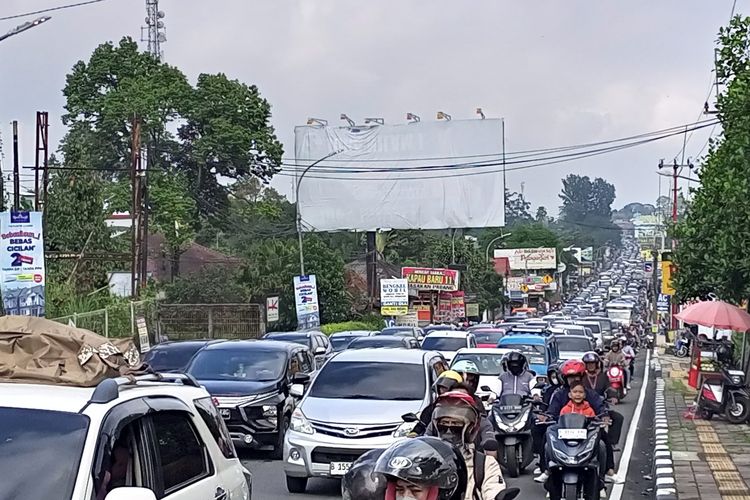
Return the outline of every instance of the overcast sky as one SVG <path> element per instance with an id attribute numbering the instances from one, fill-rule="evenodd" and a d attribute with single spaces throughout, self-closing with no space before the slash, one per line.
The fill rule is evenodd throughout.
<path id="1" fill-rule="evenodd" d="M 293 156 L 293 127 L 314 116 L 337 124 L 340 112 L 359 120 L 368 116 L 384 117 L 388 123 L 402 122 L 409 110 L 430 121 L 440 109 L 457 118 L 473 118 L 477 106 L 489 116 L 506 118 L 508 151 L 578 144 L 623 137 L 696 121 L 712 80 L 713 51 L 717 30 L 728 22 L 733 0 L 524 1 L 496 0 L 380 0 L 367 2 L 348 0 L 161 0 L 168 40 L 163 46 L 166 61 L 184 71 L 193 82 L 200 72 L 220 72 L 257 86 L 273 107 L 273 123 L 289 157 Z M 127 35 L 139 38 L 145 15 L 145 0 L 108 0 L 98 4 L 55 12 L 50 23 L 0 42 L 0 128 L 4 144 L 6 176 L 12 165 L 10 121 L 16 118 L 21 123 L 22 165 L 33 165 L 35 111 L 49 110 L 54 143 L 65 133 L 60 122 L 65 75 L 76 61 L 88 58 L 97 44 Z M 616 208 L 633 201 L 654 202 L 658 192 L 658 158 L 672 159 L 682 146 L 682 136 L 649 145 L 577 162 L 508 173 L 508 188 L 522 189 L 534 206 L 545 205 L 556 215 L 562 178 L 569 173 L 603 177 L 617 186 Z M 77 1 L 73 0 L 2 0 L 0 17 Z M 695 155 L 706 142 L 707 131 L 699 131 L 688 142 L 687 156 Z M 279 177 L 273 184 L 284 193 L 290 192 L 290 179 Z M 1 34 L 24 20 L 0 21 Z M 747 0 L 737 1 L 738 13 L 750 8 Z"/>

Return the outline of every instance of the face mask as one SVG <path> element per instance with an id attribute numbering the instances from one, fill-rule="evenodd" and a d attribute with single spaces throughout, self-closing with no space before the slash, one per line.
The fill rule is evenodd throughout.
<path id="1" fill-rule="evenodd" d="M 395 498 L 395 500 L 417 500 L 417 499 L 409 494 L 403 495 L 397 494 Z"/>

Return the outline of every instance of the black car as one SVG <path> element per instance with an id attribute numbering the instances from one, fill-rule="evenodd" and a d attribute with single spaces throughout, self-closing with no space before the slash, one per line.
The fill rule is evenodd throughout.
<path id="1" fill-rule="evenodd" d="M 207 345 L 215 343 L 222 342 L 222 340 L 199 339 L 197 340 L 173 341 L 167 341 L 153 346 L 144 356 L 143 361 L 148 364 L 151 369 L 156 372 L 184 372 L 194 354 Z"/>
<path id="2" fill-rule="evenodd" d="M 420 342 L 422 341 L 425 335 L 424 331 L 420 327 L 398 326 L 388 327 L 377 333 L 374 335 L 383 336 L 395 336 L 402 337 L 413 338 Z"/>
<path id="3" fill-rule="evenodd" d="M 258 448 L 273 448 L 273 458 L 281 458 L 284 436 L 299 398 L 290 394 L 291 384 L 305 384 L 309 382 L 311 373 L 315 370 L 312 354 L 306 346 L 294 343 L 258 340 L 237 340 L 208 345 L 197 353 L 191 361 L 187 371 L 214 397 L 235 445 Z"/>
<path id="4" fill-rule="evenodd" d="M 347 349 L 350 343 L 354 340 L 359 338 L 372 336 L 376 332 L 365 330 L 355 330 L 353 331 L 345 331 L 332 334 L 329 339 L 334 352 L 339 352 Z"/>
<path id="5" fill-rule="evenodd" d="M 363 337 L 353 340 L 346 349 L 382 348 L 392 348 L 415 349 L 420 349 L 420 344 L 415 338 L 409 337 L 404 337 L 380 335 L 381 336 Z"/>
<path id="6" fill-rule="evenodd" d="M 300 331 L 296 332 L 276 332 L 267 334 L 262 338 L 268 340 L 292 342 L 307 346 L 313 354 L 317 368 L 320 369 L 327 359 L 333 355 L 334 351 L 327 336 L 321 332 L 317 331 Z"/>

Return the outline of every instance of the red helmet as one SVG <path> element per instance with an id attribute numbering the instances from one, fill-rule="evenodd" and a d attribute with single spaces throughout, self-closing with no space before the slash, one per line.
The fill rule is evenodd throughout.
<path id="1" fill-rule="evenodd" d="M 585 365 L 582 361 L 575 359 L 571 359 L 564 362 L 560 369 L 560 373 L 561 377 L 566 378 L 570 376 L 577 375 L 582 377 L 585 373 L 586 370 Z"/>

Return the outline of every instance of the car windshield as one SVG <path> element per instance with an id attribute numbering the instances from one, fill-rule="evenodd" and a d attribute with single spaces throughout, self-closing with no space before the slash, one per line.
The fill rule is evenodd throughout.
<path id="1" fill-rule="evenodd" d="M 369 361 L 361 362 L 338 361 L 333 361 L 328 363 L 317 376 L 310 390 L 309 397 L 339 399 L 360 399 L 397 401 L 406 400 L 423 400 L 426 392 L 426 383 L 423 364 L 392 363 L 381 361 Z"/>
<path id="2" fill-rule="evenodd" d="M 282 341 L 290 342 L 300 344 L 306 346 L 310 346 L 310 341 L 308 335 L 296 335 L 273 336 L 268 337 L 267 340 Z"/>
<path id="3" fill-rule="evenodd" d="M 192 357 L 203 345 L 193 343 L 193 344 L 182 346 L 173 344 L 168 346 L 154 348 L 147 352 L 143 361 L 152 369 L 157 372 L 178 371 L 184 370 Z"/>
<path id="4" fill-rule="evenodd" d="M 402 338 L 390 336 L 378 336 L 374 337 L 366 337 L 354 340 L 349 346 L 350 349 L 372 348 L 391 347 L 406 347 Z"/>
<path id="5" fill-rule="evenodd" d="M 591 350 L 590 340 L 583 338 L 578 338 L 570 336 L 561 336 L 557 338 L 558 347 L 559 351 L 586 352 Z"/>
<path id="6" fill-rule="evenodd" d="M 502 354 L 460 354 L 455 357 L 452 364 L 454 365 L 460 361 L 472 361 L 478 367 L 480 375 L 487 376 L 499 376 L 502 372 L 502 362 L 504 355 Z"/>
<path id="7" fill-rule="evenodd" d="M 413 331 L 411 328 L 407 328 L 389 327 L 391 328 L 386 328 L 376 334 L 376 335 L 391 336 L 399 336 L 404 337 L 408 336 L 409 337 L 413 336 Z"/>
<path id="8" fill-rule="evenodd" d="M 426 336 L 422 343 L 422 349 L 427 350 L 450 351 L 456 351 L 462 348 L 467 348 L 467 342 L 465 337 L 455 337 L 433 336 Z"/>
<path id="9" fill-rule="evenodd" d="M 330 342 L 333 348 L 334 352 L 339 352 L 344 350 L 348 347 L 350 343 L 358 337 L 354 336 L 341 336 L 339 337 L 331 337 Z"/>
<path id="10" fill-rule="evenodd" d="M 478 330 L 473 332 L 476 340 L 477 344 L 491 344 L 493 347 L 497 345 L 498 341 L 504 336 L 504 332 L 496 330 Z"/>
<path id="11" fill-rule="evenodd" d="M 546 365 L 545 352 L 544 346 L 540 345 L 529 345 L 521 344 L 505 343 L 500 347 L 509 348 L 522 353 L 526 356 L 529 364 L 533 364 Z"/>
<path id="12" fill-rule="evenodd" d="M 189 368 L 189 373 L 199 380 L 231 380 L 270 381 L 277 380 L 285 370 L 286 364 L 286 355 L 282 352 L 263 350 L 248 350 L 211 349 L 200 352 L 193 360 Z"/>
<path id="13" fill-rule="evenodd" d="M 0 407 L 0 466 L 5 473 L 0 484 L 0 498 L 6 499 L 17 498 L 40 499 L 71 498 L 90 421 L 87 416 L 75 413 L 4 407 Z"/>

